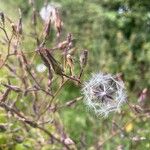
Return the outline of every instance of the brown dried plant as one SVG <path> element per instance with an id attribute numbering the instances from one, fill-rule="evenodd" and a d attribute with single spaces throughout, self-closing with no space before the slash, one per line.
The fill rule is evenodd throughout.
<path id="1" fill-rule="evenodd" d="M 73 52 L 75 48 L 73 44 L 73 37 L 70 32 L 65 39 L 61 42 L 57 42 L 61 39 L 62 23 L 59 13 L 57 9 L 55 9 L 55 16 L 54 25 L 50 17 L 46 22 L 43 23 L 43 29 L 42 34 L 38 28 L 40 18 L 34 6 L 34 1 L 29 5 L 32 9 L 31 31 L 31 35 L 27 34 L 23 27 L 22 14 L 19 8 L 19 14 L 20 16 L 17 23 L 15 22 L 5 14 L 2 12 L 0 13 L 1 21 L 0 28 L 2 32 L 2 41 L 3 47 L 5 52 L 1 54 L 0 61 L 0 67 L 1 71 L 7 70 L 8 74 L 7 74 L 5 79 L 1 83 L 1 87 L 6 90 L 1 91 L 0 103 L 0 107 L 4 109 L 10 117 L 10 119 L 13 123 L 14 117 L 16 121 L 22 122 L 23 126 L 26 126 L 24 130 L 28 130 L 28 126 L 40 130 L 44 133 L 48 135 L 48 139 L 43 142 L 49 142 L 49 137 L 52 144 L 60 144 L 67 149 L 76 149 L 75 143 L 73 141 L 66 132 L 61 121 L 60 117 L 55 117 L 59 115 L 58 111 L 65 107 L 70 107 L 82 99 L 82 95 L 73 99 L 62 105 L 58 105 L 60 102 L 55 101 L 65 85 L 69 82 L 73 82 L 75 86 L 81 86 L 81 78 L 87 57 L 83 58 L 80 58 L 81 67 L 81 71 L 75 72 L 74 68 L 76 64 L 74 62 L 75 53 Z M 32 39 L 31 41 L 35 45 L 33 50 L 29 52 L 23 45 L 24 41 L 28 38 Z M 36 69 L 36 59 L 38 59 L 41 63 L 45 65 L 46 71 L 40 74 Z M 57 43 L 51 43 L 52 47 L 47 46 L 50 41 L 51 37 L 51 32 L 52 28 L 56 28 L 56 39 Z M 18 105 L 18 103 L 22 103 L 23 110 Z M 48 129 L 52 127 L 54 128 L 53 133 Z M 26 99 L 29 102 L 25 102 Z"/>
<path id="2" fill-rule="evenodd" d="M 57 7 L 53 9 L 52 13 L 50 13 L 48 19 L 43 21 L 40 19 L 38 11 L 36 10 L 34 0 L 29 0 L 29 4 L 32 11 L 31 22 L 29 28 L 29 34 L 26 30 L 26 25 L 23 21 L 23 17 L 21 9 L 19 9 L 19 17 L 17 22 L 16 22 L 1 11 L 0 16 L 0 46 L 1 50 L 0 59 L 0 70 L 4 76 L 1 80 L 0 87 L 0 108 L 5 111 L 8 121 L 5 126 L 0 125 L 0 129 L 7 130 L 11 133 L 14 133 L 13 124 L 18 123 L 19 129 L 19 136 L 14 137 L 16 142 L 21 142 L 28 136 L 28 132 L 35 134 L 34 138 L 38 137 L 36 143 L 36 148 L 41 149 L 43 145 L 50 144 L 53 150 L 54 149 L 77 149 L 77 145 L 69 136 L 61 120 L 60 110 L 68 107 L 70 109 L 76 104 L 84 98 L 80 95 L 62 104 L 60 96 L 63 96 L 63 90 L 66 85 L 72 83 L 76 87 L 82 88 L 82 79 L 87 64 L 88 56 L 88 50 L 83 49 L 79 57 L 78 55 L 77 48 L 74 44 L 73 34 L 69 33 L 64 37 L 62 33 L 63 27 L 63 23 Z M 122 83 L 121 75 L 115 76 L 115 78 L 110 75 L 98 74 L 85 84 L 84 92 L 86 104 L 89 105 L 96 110 L 99 114 L 104 114 L 98 110 L 109 105 L 116 104 L 116 98 L 123 94 Z M 118 134 L 125 132 L 127 124 L 121 127 L 112 119 L 112 125 L 115 128 L 107 139 L 98 139 L 94 149 L 100 149 L 108 141 Z M 126 102 L 133 112 L 134 116 L 131 118 L 131 122 L 137 118 L 145 117 L 149 118 L 149 110 L 145 110 L 138 106 L 129 104 L 127 98 L 125 101 L 126 95 L 120 101 Z M 140 95 L 139 102 L 143 101 L 147 95 L 147 89 L 144 89 Z M 51 33 L 52 29 L 55 34 L 54 38 Z M 114 110 L 115 109 L 109 106 L 109 111 Z M 120 112 L 120 117 L 124 116 L 123 112 Z M 39 61 L 42 66 L 38 67 Z M 121 94 L 117 93 L 120 88 Z M 83 141 L 81 137 L 81 142 L 84 146 Z M 121 105 L 117 104 L 116 108 Z"/>

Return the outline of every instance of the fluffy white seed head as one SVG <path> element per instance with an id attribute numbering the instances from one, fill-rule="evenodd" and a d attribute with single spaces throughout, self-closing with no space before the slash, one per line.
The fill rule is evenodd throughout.
<path id="1" fill-rule="evenodd" d="M 125 102 L 126 98 L 126 94 L 124 84 L 122 80 L 117 78 L 117 76 L 113 76 L 109 74 L 100 73 L 94 74 L 93 74 L 91 79 L 87 82 L 86 81 L 82 90 L 85 97 L 84 100 L 85 104 L 91 109 L 95 111 L 96 115 L 98 115 L 107 116 L 110 112 L 119 110 L 121 105 Z"/>
<path id="2" fill-rule="evenodd" d="M 46 22 L 47 22 L 50 18 L 52 23 L 53 22 L 55 21 L 57 16 L 56 15 L 57 11 L 56 13 L 56 9 L 60 8 L 61 7 L 59 3 L 55 3 L 54 2 L 50 3 L 41 8 L 40 13 L 41 18 Z"/>

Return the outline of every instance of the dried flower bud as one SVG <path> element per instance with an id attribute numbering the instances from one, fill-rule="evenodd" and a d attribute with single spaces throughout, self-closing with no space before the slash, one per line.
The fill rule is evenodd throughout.
<path id="1" fill-rule="evenodd" d="M 66 145 L 70 145 L 74 144 L 73 140 L 69 138 L 66 138 L 63 140 Z"/>
<path id="2" fill-rule="evenodd" d="M 63 70 L 59 64 L 55 59 L 50 53 L 47 49 L 46 52 L 46 54 L 51 66 L 52 66 L 53 69 L 55 73 L 59 75 L 63 75 Z"/>
<path id="3" fill-rule="evenodd" d="M 22 34 L 22 18 L 19 18 L 19 19 L 16 30 L 18 32 L 16 33 Z"/>
<path id="4" fill-rule="evenodd" d="M 41 58 L 45 65 L 45 66 L 49 67 L 49 63 L 47 59 L 45 57 L 42 51 L 42 49 L 38 49 L 37 51 L 39 54 Z"/>
<path id="5" fill-rule="evenodd" d="M 140 92 L 138 95 L 138 102 L 139 106 L 146 110 L 147 109 L 149 108 L 149 96 L 150 92 L 148 88 L 145 88 L 141 91 Z"/>
<path id="6" fill-rule="evenodd" d="M 17 32 L 17 28 L 16 24 L 12 22 L 12 24 L 11 22 L 12 31 L 15 35 Z"/>
<path id="7" fill-rule="evenodd" d="M 144 102 L 147 96 L 148 90 L 147 88 L 144 88 L 140 94 L 138 100 L 139 104 L 140 103 Z"/>
<path id="8" fill-rule="evenodd" d="M 44 31 L 44 38 L 48 37 L 50 33 L 51 20 L 49 18 L 49 20 L 46 24 Z"/>
<path id="9" fill-rule="evenodd" d="M 72 69 L 73 65 L 73 60 L 71 55 L 69 54 L 67 54 L 67 63 Z"/>
<path id="10" fill-rule="evenodd" d="M 72 34 L 70 32 L 67 36 L 68 46 L 68 50 L 73 47 L 73 43 L 72 40 L 73 42 Z"/>
<path id="11" fill-rule="evenodd" d="M 35 27 L 37 23 L 37 16 L 35 8 L 33 8 L 32 17 L 32 23 Z"/>
<path id="12" fill-rule="evenodd" d="M 5 25 L 5 20 L 4 13 L 2 12 L 0 12 L 0 16 L 3 26 Z"/>
<path id="13" fill-rule="evenodd" d="M 67 40 L 69 44 L 72 40 L 72 34 L 70 32 L 67 36 Z"/>
<path id="14" fill-rule="evenodd" d="M 55 15 L 56 17 L 54 21 L 55 26 L 57 30 L 57 35 L 59 38 L 62 28 L 63 24 L 60 17 L 57 9 L 55 9 Z"/>
<path id="15" fill-rule="evenodd" d="M 17 27 L 16 29 L 17 33 L 22 34 L 22 14 L 21 9 L 19 9 L 19 13 L 20 17 L 18 22 Z"/>
<path id="16" fill-rule="evenodd" d="M 68 41 L 64 41 L 58 44 L 58 48 L 63 50 L 64 49 L 67 47 L 68 43 Z"/>
<path id="17" fill-rule="evenodd" d="M 82 52 L 80 56 L 80 64 L 81 68 L 84 68 L 86 66 L 88 57 L 88 52 L 89 51 L 86 50 L 82 51 Z"/>
<path id="18" fill-rule="evenodd" d="M 113 111 L 117 111 L 124 102 L 125 102 L 126 98 L 126 94 L 124 84 L 121 80 L 117 80 L 116 77 L 116 76 L 109 75 L 111 74 L 97 73 L 99 74 L 93 74 L 92 78 L 87 82 L 84 85 L 83 89 L 83 93 L 85 96 L 85 104 L 90 108 L 94 110 L 97 115 L 101 115 L 106 116 L 111 112 Z"/>
<path id="19" fill-rule="evenodd" d="M 61 33 L 63 23 L 62 23 L 58 10 L 59 6 L 60 8 L 59 4 L 55 3 L 51 3 L 45 6 L 41 9 L 40 14 L 41 18 L 46 22 L 50 19 L 51 21 L 54 25 L 57 30 L 57 36 L 60 36 L 60 31 Z"/>
<path id="20" fill-rule="evenodd" d="M 66 59 L 68 66 L 69 64 L 70 70 L 71 75 L 74 75 L 74 70 L 73 72 L 74 66 L 73 59 L 71 55 L 69 54 L 68 53 Z"/>

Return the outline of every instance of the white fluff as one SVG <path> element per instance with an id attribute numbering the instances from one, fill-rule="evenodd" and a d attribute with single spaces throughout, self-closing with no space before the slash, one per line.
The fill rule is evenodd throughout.
<path id="1" fill-rule="evenodd" d="M 42 7 L 40 11 L 40 15 L 42 19 L 46 22 L 50 19 L 51 19 L 52 23 L 56 18 L 56 8 L 57 10 L 60 6 L 61 8 L 60 4 L 56 3 L 49 3 L 49 4 Z"/>
<path id="2" fill-rule="evenodd" d="M 125 102 L 126 98 L 126 94 L 124 85 L 123 81 L 116 78 L 116 76 L 113 76 L 109 74 L 99 73 L 95 74 L 93 74 L 91 79 L 87 82 L 85 83 L 83 88 L 82 90 L 85 97 L 84 100 L 85 104 L 91 109 L 95 111 L 96 115 L 98 115 L 107 116 L 110 112 L 114 111 L 118 111 L 121 105 Z"/>
<path id="3" fill-rule="evenodd" d="M 45 72 L 46 68 L 47 67 L 43 64 L 39 64 L 36 66 L 36 70 L 41 73 L 44 72 Z"/>

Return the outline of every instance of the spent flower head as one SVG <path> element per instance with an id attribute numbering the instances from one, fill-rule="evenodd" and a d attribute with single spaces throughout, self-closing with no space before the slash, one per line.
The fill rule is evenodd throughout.
<path id="1" fill-rule="evenodd" d="M 99 73 L 95 74 L 94 73 L 92 77 L 87 83 L 86 81 L 82 90 L 85 97 L 84 99 L 85 103 L 89 108 L 94 110 L 97 115 L 100 115 L 107 116 L 110 112 L 114 111 L 118 111 L 121 105 L 125 102 L 126 98 L 126 93 L 123 81 L 116 76 L 113 76 L 109 74 Z"/>
<path id="2" fill-rule="evenodd" d="M 56 3 L 52 2 L 48 4 L 47 4 L 43 7 L 41 8 L 40 13 L 41 18 L 46 22 L 47 22 L 50 18 L 53 23 L 55 21 L 57 16 L 56 15 L 57 11 L 56 13 L 56 10 L 61 7 L 59 3 Z"/>

